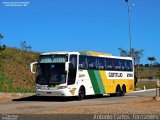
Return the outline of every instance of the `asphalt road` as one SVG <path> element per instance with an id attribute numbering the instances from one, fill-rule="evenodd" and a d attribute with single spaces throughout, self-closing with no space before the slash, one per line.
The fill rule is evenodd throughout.
<path id="1" fill-rule="evenodd" d="M 43 119 L 53 120 L 53 118 L 57 120 L 59 119 L 63 120 L 64 119 L 69 117 L 70 120 L 79 118 L 83 117 L 84 120 L 87 119 L 92 118 L 92 120 L 94 116 L 92 115 L 65 115 L 60 114 L 56 115 L 46 115 L 42 113 L 47 113 L 43 111 L 55 111 L 59 108 L 64 108 L 68 107 L 94 105 L 110 104 L 115 103 L 122 103 L 126 101 L 134 101 L 140 99 L 138 98 L 146 97 L 150 96 L 153 97 L 156 95 L 156 91 L 154 90 L 150 90 L 148 91 L 144 91 L 131 93 L 127 93 L 125 96 L 121 97 L 117 97 L 103 96 L 104 97 L 96 96 L 90 96 L 85 99 L 86 100 L 80 101 L 79 101 L 74 98 L 54 97 L 41 97 L 33 96 L 19 99 L 15 99 L 11 102 L 4 103 L 0 103 L 0 111 L 1 115 L 0 117 L 2 120 L 6 120 L 6 118 L 15 118 L 15 120 L 23 120 L 23 119 L 30 120 L 34 119 L 45 120 Z"/>

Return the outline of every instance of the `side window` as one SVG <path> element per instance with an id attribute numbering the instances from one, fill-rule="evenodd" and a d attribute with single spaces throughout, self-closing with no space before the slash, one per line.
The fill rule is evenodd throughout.
<path id="1" fill-rule="evenodd" d="M 106 61 L 106 69 L 109 70 L 113 70 L 113 59 L 111 58 L 107 58 Z"/>
<path id="2" fill-rule="evenodd" d="M 126 70 L 125 65 L 125 60 L 121 59 L 120 61 L 121 71 L 125 71 Z"/>
<path id="3" fill-rule="evenodd" d="M 84 56 L 79 56 L 79 69 L 87 69 L 86 57 Z"/>
<path id="4" fill-rule="evenodd" d="M 88 67 L 88 69 L 97 69 L 97 58 L 91 57 L 87 57 Z"/>
<path id="5" fill-rule="evenodd" d="M 121 70 L 121 63 L 120 59 L 114 59 L 114 70 L 118 70 L 117 71 Z"/>
<path id="6" fill-rule="evenodd" d="M 106 63 L 104 58 L 99 58 L 98 63 L 98 69 L 103 70 L 106 68 L 106 64 L 104 63 Z"/>
<path id="7" fill-rule="evenodd" d="M 133 71 L 133 67 L 132 62 L 131 60 L 126 60 L 126 70 L 129 71 Z"/>

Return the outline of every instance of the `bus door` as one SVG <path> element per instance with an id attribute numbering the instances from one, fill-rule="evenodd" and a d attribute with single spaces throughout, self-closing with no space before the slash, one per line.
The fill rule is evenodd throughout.
<path id="1" fill-rule="evenodd" d="M 77 55 L 70 55 L 70 60 L 69 67 L 68 80 L 68 85 L 72 85 L 75 84 L 76 77 L 77 71 Z"/>

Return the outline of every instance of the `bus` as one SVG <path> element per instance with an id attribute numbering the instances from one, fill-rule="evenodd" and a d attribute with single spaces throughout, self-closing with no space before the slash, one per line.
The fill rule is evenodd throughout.
<path id="1" fill-rule="evenodd" d="M 80 52 L 54 52 L 44 53 L 40 54 L 38 61 L 30 64 L 31 72 L 36 74 L 36 95 L 39 96 L 76 96 L 80 100 L 84 99 L 85 96 L 90 95 L 101 95 L 105 94 L 110 95 L 123 96 L 125 93 L 134 91 L 134 72 L 133 61 L 131 57 L 125 57 L 113 56 L 110 54 L 88 51 L 84 51 Z"/>

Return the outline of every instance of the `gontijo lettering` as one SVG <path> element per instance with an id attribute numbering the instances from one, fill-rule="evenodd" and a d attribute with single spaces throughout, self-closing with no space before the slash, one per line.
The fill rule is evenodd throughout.
<path id="1" fill-rule="evenodd" d="M 121 73 L 109 73 L 109 77 L 123 77 L 123 74 Z"/>

